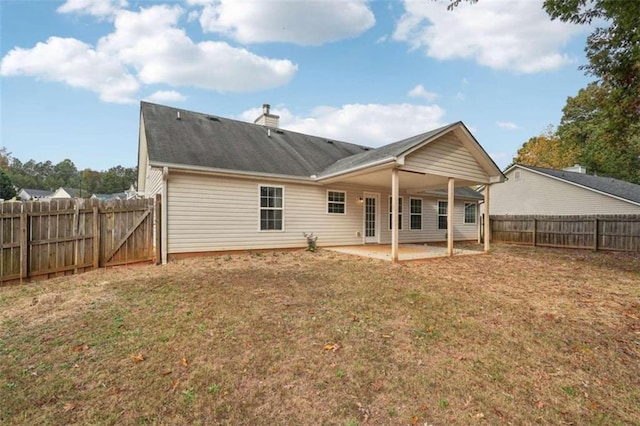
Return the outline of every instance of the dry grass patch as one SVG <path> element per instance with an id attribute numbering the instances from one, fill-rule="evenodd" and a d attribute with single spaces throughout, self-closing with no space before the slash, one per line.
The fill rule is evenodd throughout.
<path id="1" fill-rule="evenodd" d="M 38 283 L 0 288 L 0 424 L 180 424 L 489 424 L 636 424 L 640 416 L 640 263 L 637 255 L 498 246 L 492 256 L 466 256 L 397 265 L 324 251 L 252 254 L 182 260 L 162 267 L 147 266 L 104 270 Z"/>

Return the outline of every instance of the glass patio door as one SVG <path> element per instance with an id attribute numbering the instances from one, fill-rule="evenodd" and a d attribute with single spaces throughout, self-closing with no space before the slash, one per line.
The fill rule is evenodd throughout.
<path id="1" fill-rule="evenodd" d="M 378 195 L 365 194 L 364 201 L 364 243 L 379 243 L 378 228 Z"/>

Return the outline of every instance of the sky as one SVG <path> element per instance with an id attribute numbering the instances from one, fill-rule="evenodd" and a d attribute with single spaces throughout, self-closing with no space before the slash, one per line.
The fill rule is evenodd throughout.
<path id="1" fill-rule="evenodd" d="M 359 0 L 184 0 L 180 1 L 120 0 L 1 0 L 0 5 L 0 144 L 23 163 L 29 160 L 58 162 L 70 158 L 79 169 L 106 170 L 115 166 L 136 166 L 141 100 L 219 116 L 253 122 L 265 102 L 271 105 L 271 113 L 280 115 L 280 128 L 376 147 L 459 121 L 463 121 L 501 169 L 509 165 L 523 143 L 559 122 L 568 96 L 573 96 L 590 81 L 578 67 L 586 63 L 583 47 L 590 28 L 550 20 L 542 8 L 542 0 L 482 0 L 472 5 L 464 3 L 451 12 L 447 10 L 448 1 L 416 0 L 373 1 Z"/>

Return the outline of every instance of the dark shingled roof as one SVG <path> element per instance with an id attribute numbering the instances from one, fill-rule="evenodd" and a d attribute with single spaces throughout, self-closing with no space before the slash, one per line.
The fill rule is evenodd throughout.
<path id="1" fill-rule="evenodd" d="M 640 203 L 640 185 L 635 184 L 608 177 L 603 177 L 574 172 L 527 166 L 519 165 L 519 167 L 535 171 L 576 184 L 637 203 Z"/>
<path id="2" fill-rule="evenodd" d="M 43 198 L 51 196 L 54 192 L 55 191 L 44 190 L 23 188 L 22 190 L 26 192 L 29 196 L 36 198 Z"/>
<path id="3" fill-rule="evenodd" d="M 163 106 L 141 101 L 141 110 L 144 122 L 149 158 L 151 162 L 240 171 L 306 177 L 316 175 L 340 159 L 365 152 L 368 148 L 359 145 L 317 137 L 280 129 L 276 129 L 235 120 Z"/>

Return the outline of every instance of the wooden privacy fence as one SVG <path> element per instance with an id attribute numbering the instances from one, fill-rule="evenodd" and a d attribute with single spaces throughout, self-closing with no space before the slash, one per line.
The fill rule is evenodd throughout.
<path id="1" fill-rule="evenodd" d="M 573 248 L 599 250 L 633 251 L 640 252 L 640 215 L 593 215 L 589 216 L 491 216 L 491 239 L 495 241 L 539 246 Z"/>
<path id="2" fill-rule="evenodd" d="M 92 199 L 55 199 L 48 201 L 7 202 L 0 203 L 0 282 L 34 278 L 44 278 L 87 271 L 95 268 L 154 260 L 154 221 L 159 219 L 159 200 L 148 199 L 103 201 Z"/>

